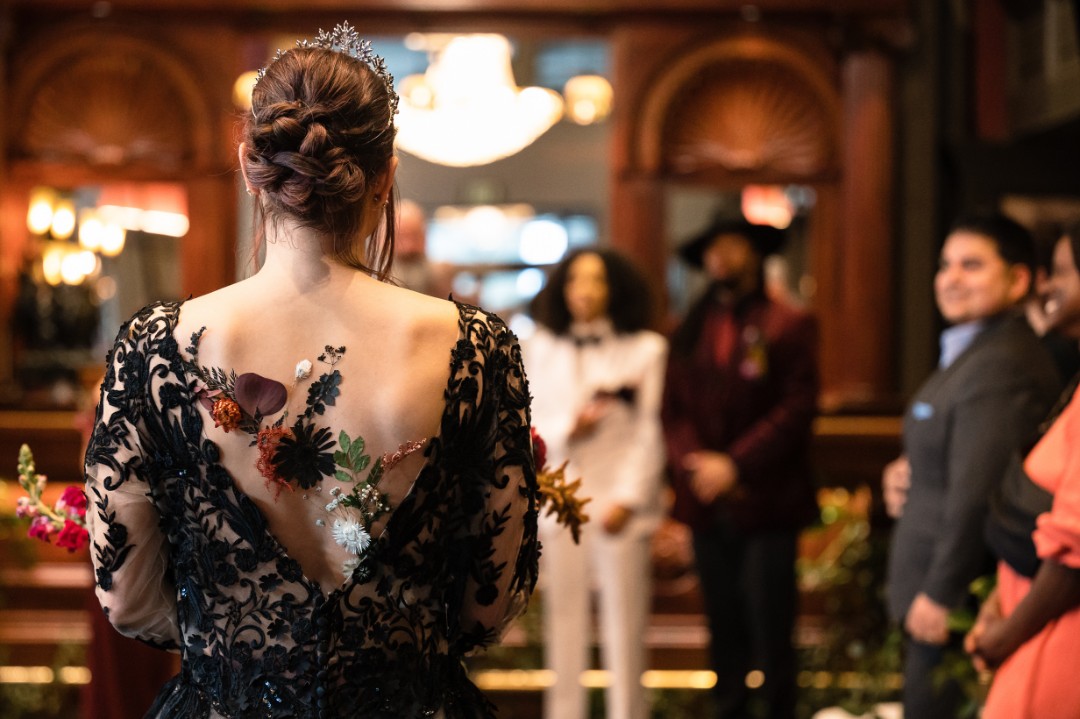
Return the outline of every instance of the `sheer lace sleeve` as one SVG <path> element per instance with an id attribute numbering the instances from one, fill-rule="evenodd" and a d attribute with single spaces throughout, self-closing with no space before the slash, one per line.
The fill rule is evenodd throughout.
<path id="1" fill-rule="evenodd" d="M 159 373 L 164 364 L 148 350 L 148 338 L 153 322 L 148 313 L 142 313 L 123 327 L 108 358 L 95 425 L 86 453 L 86 491 L 89 501 L 88 518 L 97 596 L 110 622 L 122 633 L 162 648 L 178 647 L 175 593 L 166 577 L 167 558 L 159 514 L 150 497 L 147 420 L 153 406 L 150 395 L 151 377 Z"/>
<path id="2" fill-rule="evenodd" d="M 528 386 L 516 338 L 497 317 L 477 313 L 466 321 L 466 334 L 455 353 L 455 363 L 460 362 L 457 376 L 461 384 L 459 416 L 475 413 L 470 422 L 481 437 L 487 435 L 486 448 L 491 460 L 482 461 L 466 498 L 474 538 L 460 619 L 463 632 L 461 652 L 496 642 L 508 623 L 524 610 L 537 578 L 539 550 L 537 535 L 538 492 L 531 446 Z M 472 408 L 469 398 L 477 398 Z"/>

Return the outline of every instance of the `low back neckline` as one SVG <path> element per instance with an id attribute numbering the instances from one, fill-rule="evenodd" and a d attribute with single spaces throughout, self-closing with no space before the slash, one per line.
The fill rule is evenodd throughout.
<path id="1" fill-rule="evenodd" d="M 280 557 L 293 562 L 299 567 L 300 583 L 315 595 L 327 600 L 347 592 L 359 581 L 369 579 L 365 572 L 355 570 L 350 576 L 341 571 L 341 578 L 327 593 L 322 583 L 313 577 L 303 563 L 293 557 L 288 548 L 271 526 L 270 518 L 248 492 L 243 489 L 223 462 L 222 446 L 209 436 L 204 415 L 195 404 L 198 400 L 191 377 L 184 367 L 189 361 L 185 359 L 180 340 L 176 337 L 184 301 L 170 303 L 175 309 L 167 334 L 174 341 L 170 346 L 175 357 L 164 357 L 177 365 L 180 369 L 185 401 L 190 402 L 199 422 L 197 429 L 200 445 L 207 443 L 212 446 L 217 458 L 212 464 L 227 478 L 229 491 L 239 499 L 245 499 L 258 514 L 268 539 Z M 377 557 L 392 535 L 391 529 L 400 508 L 416 493 L 418 483 L 433 464 L 433 450 L 439 447 L 443 442 L 442 430 L 454 391 L 453 353 L 458 343 L 466 337 L 465 305 L 455 302 L 458 312 L 456 341 L 446 352 L 448 377 L 443 386 L 444 406 L 438 421 L 439 426 L 423 442 L 423 450 L 426 460 L 409 482 L 407 490 L 389 510 L 377 533 L 372 533 L 370 542 L 360 562 Z M 316 501 L 322 501 L 328 494 L 323 493 Z"/>

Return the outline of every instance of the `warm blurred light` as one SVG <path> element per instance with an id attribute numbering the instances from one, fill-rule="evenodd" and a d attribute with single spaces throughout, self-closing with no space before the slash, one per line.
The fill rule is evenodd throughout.
<path id="1" fill-rule="evenodd" d="M 166 183 L 104 185 L 98 200 L 98 214 L 105 224 L 113 223 L 128 231 L 139 231 L 182 238 L 189 231 L 188 209 L 186 192 L 182 185 Z"/>
<path id="2" fill-rule="evenodd" d="M 398 85 L 398 90 L 402 99 L 414 107 L 424 109 L 431 109 L 434 105 L 434 93 L 424 74 L 414 74 L 405 77 Z"/>
<path id="3" fill-rule="evenodd" d="M 35 188 L 31 193 L 27 216 L 27 226 L 30 232 L 36 235 L 43 235 L 47 233 L 53 221 L 53 209 L 56 198 L 55 193 L 47 188 Z"/>
<path id="4" fill-rule="evenodd" d="M 94 252 L 86 250 L 74 253 L 79 259 L 79 268 L 85 278 L 97 272 L 100 267 L 100 260 Z"/>
<path id="5" fill-rule="evenodd" d="M 60 200 L 55 206 L 51 226 L 51 233 L 54 238 L 60 240 L 66 240 L 70 238 L 74 231 L 76 223 L 75 207 L 73 201 L 69 200 Z"/>
<path id="6" fill-rule="evenodd" d="M 183 237 L 189 231 L 189 220 L 185 215 L 177 213 L 149 210 L 143 212 L 141 220 L 141 228 L 144 232 L 175 237 Z"/>
<path id="7" fill-rule="evenodd" d="M 124 247 L 126 238 L 126 232 L 123 227 L 113 223 L 108 223 L 103 226 L 102 232 L 100 252 L 107 257 L 114 257 L 120 254 Z"/>
<path id="8" fill-rule="evenodd" d="M 422 80 L 407 77 L 399 108 L 397 143 L 401 149 L 428 161 L 449 166 L 471 166 L 487 164 L 519 152 L 550 128 L 562 116 L 563 102 L 558 93 L 539 87 L 517 88 L 510 63 L 510 42 L 499 34 L 477 34 L 452 37 L 436 53 Z"/>
<path id="9" fill-rule="evenodd" d="M 79 243 L 82 248 L 92 251 L 97 251 L 101 248 L 103 228 L 102 222 L 98 218 L 95 212 L 91 210 L 84 210 L 79 213 L 80 220 L 79 222 L 78 237 Z"/>
<path id="10" fill-rule="evenodd" d="M 257 75 L 257 71 L 252 70 L 241 74 L 234 82 L 233 91 L 233 101 L 236 106 L 244 110 L 250 111 L 252 106 L 252 94 L 256 81 Z"/>
<path id="11" fill-rule="evenodd" d="M 601 121 L 607 117 L 611 110 L 613 92 L 610 82 L 604 77 L 597 75 L 581 75 L 570 78 L 564 87 L 564 95 L 566 102 L 566 114 L 574 122 L 581 125 L 586 125 Z"/>
<path id="12" fill-rule="evenodd" d="M 790 224 L 794 215 L 794 208 L 788 197 L 783 186 L 775 185 L 747 185 L 742 189 L 741 206 L 744 217 L 750 222 L 756 224 L 766 224 L 781 229 L 787 228 Z"/>
<path id="13" fill-rule="evenodd" d="M 80 252 L 67 252 L 63 257 L 61 261 L 60 272 L 62 280 L 65 284 L 72 285 L 78 285 L 85 279 L 86 275 L 84 271 L 84 262 Z"/>
<path id="14" fill-rule="evenodd" d="M 42 261 L 43 274 L 47 283 L 53 286 L 59 285 L 62 281 L 61 269 L 65 254 L 62 248 L 53 244 L 45 250 L 43 254 Z"/>

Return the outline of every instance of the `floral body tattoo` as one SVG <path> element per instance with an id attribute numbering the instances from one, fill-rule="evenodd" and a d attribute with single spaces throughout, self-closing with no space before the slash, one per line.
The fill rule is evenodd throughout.
<path id="1" fill-rule="evenodd" d="M 378 486 L 383 475 L 404 458 L 423 447 L 426 440 L 406 442 L 372 462 L 361 436 L 351 437 L 343 429 L 335 440 L 331 428 L 316 423 L 340 394 L 342 376 L 336 365 L 343 360 L 346 347 L 326 345 L 316 360 L 330 367 L 308 386 L 305 409 L 290 426 L 287 408 L 289 389 L 281 382 L 253 373 L 240 374 L 215 367 L 208 368 L 198 364 L 198 349 L 205 327 L 192 334 L 191 343 L 186 350 L 191 359 L 184 361 L 185 370 L 193 377 L 193 393 L 209 412 L 217 427 L 226 432 L 239 431 L 252 435 L 251 445 L 258 448 L 256 467 L 276 500 L 283 490 L 321 490 L 321 480 L 331 477 L 352 487 L 347 493 L 337 486 L 332 489 L 325 510 L 335 516 L 331 530 L 335 541 L 352 555 L 344 564 L 343 570 L 347 577 L 359 566 L 362 556 L 371 544 L 373 524 L 391 509 L 387 496 Z M 293 387 L 313 376 L 312 361 L 305 359 L 296 364 Z M 326 520 L 318 519 L 316 525 L 326 526 Z M 266 420 L 279 413 L 271 424 Z"/>

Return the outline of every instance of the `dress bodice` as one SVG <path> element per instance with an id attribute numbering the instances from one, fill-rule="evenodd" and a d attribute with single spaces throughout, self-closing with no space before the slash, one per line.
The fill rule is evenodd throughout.
<path id="1" fill-rule="evenodd" d="M 438 434 L 425 444 L 423 467 L 344 583 L 327 593 L 278 542 L 258 506 L 237 487 L 205 429 L 193 383 L 174 335 L 180 304 L 157 304 L 144 309 L 122 328 L 108 361 L 95 429 L 87 452 L 87 489 L 97 591 L 110 620 L 121 632 L 182 653 L 182 672 L 163 690 L 148 717 L 488 717 L 492 707 L 467 678 L 462 662 L 465 653 L 494 642 L 507 621 L 521 610 L 535 583 L 538 551 L 536 536 L 537 494 L 529 434 L 529 395 L 516 340 L 498 317 L 459 304 L 459 337 L 450 354 L 446 401 Z"/>

